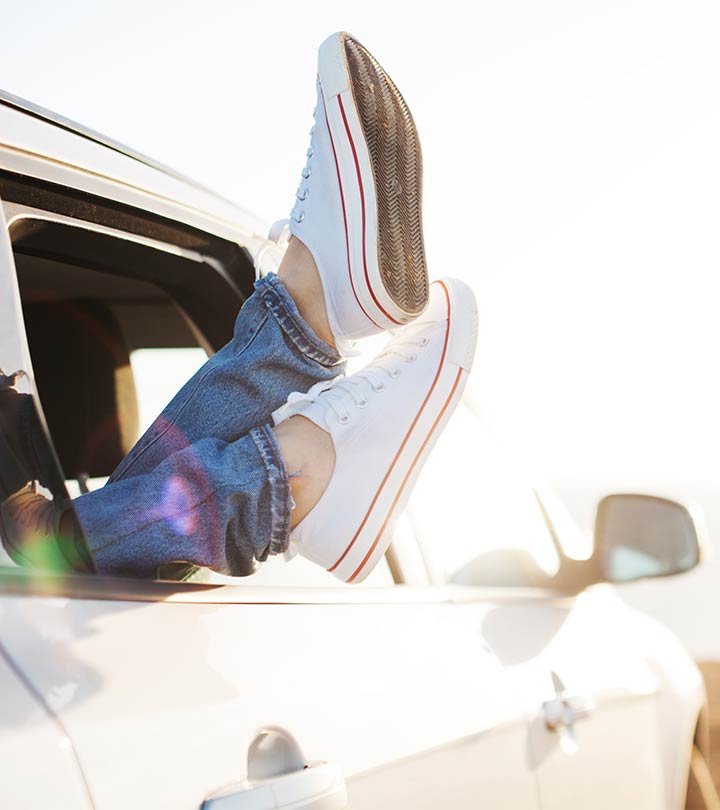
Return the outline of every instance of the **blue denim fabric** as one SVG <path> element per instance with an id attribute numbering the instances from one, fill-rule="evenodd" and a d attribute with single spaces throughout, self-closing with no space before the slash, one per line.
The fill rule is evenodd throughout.
<path id="1" fill-rule="evenodd" d="M 291 498 L 288 477 L 269 421 L 271 413 L 294 391 L 306 391 L 318 381 L 331 379 L 345 370 L 338 352 L 318 338 L 303 319 L 280 279 L 271 273 L 256 283 L 256 292 L 243 306 L 236 321 L 233 339 L 215 355 L 187 382 L 113 473 L 105 487 L 73 501 L 99 572 L 153 577 L 158 566 L 171 561 L 182 560 L 237 576 L 251 574 L 256 561 L 286 550 L 289 541 Z"/>

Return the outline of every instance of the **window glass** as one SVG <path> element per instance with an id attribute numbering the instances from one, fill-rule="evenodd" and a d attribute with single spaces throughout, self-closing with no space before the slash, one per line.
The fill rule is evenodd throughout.
<path id="1" fill-rule="evenodd" d="M 408 511 L 414 529 L 435 579 L 455 584 L 505 586 L 541 586 L 558 570 L 559 560 L 552 537 L 534 491 L 523 478 L 519 465 L 493 441 L 489 433 L 467 406 L 461 403 L 428 460 L 411 499 Z"/>
<path id="2" fill-rule="evenodd" d="M 130 354 L 131 367 L 135 382 L 139 413 L 139 433 L 144 433 L 154 420 L 182 386 L 203 364 L 208 359 L 205 350 L 199 347 L 181 348 L 172 347 L 168 348 L 146 348 L 134 350 Z"/>
<path id="3" fill-rule="evenodd" d="M 130 352 L 130 361 L 137 399 L 138 417 L 138 429 L 133 441 L 143 434 L 179 390 L 203 364 L 207 359 L 206 351 L 200 347 L 180 348 L 140 348 Z M 107 483 L 108 475 L 84 478 L 82 485 L 90 491 L 98 490 Z M 67 479 L 66 484 L 70 496 L 74 498 L 81 494 L 81 483 L 76 479 Z"/>

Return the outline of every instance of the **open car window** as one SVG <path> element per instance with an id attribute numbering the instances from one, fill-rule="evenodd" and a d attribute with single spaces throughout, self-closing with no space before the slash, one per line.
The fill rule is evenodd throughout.
<path id="1" fill-rule="evenodd" d="M 10 226 L 17 319 L 14 328 L 21 337 L 26 336 L 35 376 L 19 374 L 6 388 L 23 406 L 23 430 L 16 429 L 16 435 L 36 435 L 47 456 L 44 462 L 53 473 L 43 473 L 41 484 L 47 496 L 78 498 L 85 492 L 99 489 L 166 404 L 212 353 L 231 338 L 235 316 L 243 301 L 218 272 L 216 263 L 204 262 L 203 255 L 172 245 L 142 239 L 132 250 L 132 235 L 109 230 L 100 236 L 95 228 L 84 229 L 76 223 L 46 221 L 35 211 Z M 320 568 L 298 558 L 288 562 L 281 557 L 263 564 L 255 575 L 237 580 L 183 563 L 173 563 L 158 569 L 158 579 L 274 586 L 337 587 L 343 584 Z M 389 585 L 394 582 L 385 559 L 366 584 Z M 33 403 L 42 403 L 35 418 L 33 431 L 27 430 Z M 18 360 L 2 359 L 9 370 L 24 370 Z M 21 472 L 19 479 L 38 480 L 39 474 L 34 470 Z M 42 422 L 46 422 L 52 445 L 47 441 Z"/>

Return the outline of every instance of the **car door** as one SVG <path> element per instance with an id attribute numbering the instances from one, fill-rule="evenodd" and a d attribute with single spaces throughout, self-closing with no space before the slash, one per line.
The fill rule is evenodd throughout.
<path id="1" fill-rule="evenodd" d="M 662 684 L 658 671 L 645 659 L 635 639 L 637 628 L 626 607 L 607 590 L 597 589 L 571 598 L 554 597 L 550 594 L 526 600 L 512 599 L 498 605 L 493 615 L 484 617 L 483 627 L 501 661 L 506 663 L 509 678 L 525 704 L 530 724 L 528 748 L 532 753 L 543 808 L 606 807 L 612 802 L 621 807 L 653 808 L 674 806 L 666 790 L 662 744 L 664 739 L 659 702 Z M 517 628 L 512 639 L 502 626 Z"/>
<path id="2" fill-rule="evenodd" d="M 525 728 L 496 657 L 458 620 L 452 604 L 412 598 L 399 587 L 359 593 L 309 592 L 224 586 L 215 591 L 193 591 L 191 585 L 166 587 L 161 600 L 143 601 L 128 583 L 122 599 L 115 583 L 94 582 L 94 595 L 67 581 L 56 598 L 22 594 L 29 583 L 4 576 L 0 633 L 9 655 L 68 731 L 98 808 L 152 807 L 195 808 L 216 788 L 245 776 L 247 752 L 258 730 L 269 725 L 285 727 L 299 742 L 308 761 L 323 760 L 338 764 L 347 780 L 351 807 L 473 807 L 492 796 L 493 807 L 536 808 L 536 793 L 525 750 Z M 59 587 L 36 579 L 34 589 Z"/>
<path id="3" fill-rule="evenodd" d="M 526 722 L 496 655 L 458 615 L 444 588 L 397 586 L 385 561 L 368 587 L 339 586 L 328 574 L 298 559 L 288 563 L 279 559 L 246 582 L 145 582 L 97 577 L 62 576 L 7 567 L 0 570 L 0 640 L 9 658 L 72 742 L 95 808 L 196 808 L 219 787 L 247 776 L 247 756 L 262 728 L 283 727 L 298 740 L 307 762 L 322 760 L 337 764 L 346 778 L 352 808 L 471 808 L 491 797 L 493 807 L 537 808 L 536 788 L 525 750 Z M 5 243 L 0 272 L 3 282 L 3 307 L 13 307 L 13 329 L 3 319 L 3 364 L 24 369 L 28 395 L 36 393 L 24 334 L 12 257 Z M 26 279 L 51 277 L 37 262 L 26 267 Z M 57 467 L 44 476 L 62 492 L 65 483 Z M 54 281 L 73 263 L 67 254 L 52 269 Z M 104 288 L 105 300 L 117 284 Z M 54 392 L 45 388 L 45 403 Z"/>
<path id="4" fill-rule="evenodd" d="M 462 405 L 439 443 L 415 491 L 409 511 L 435 581 L 456 584 L 455 597 L 465 621 L 496 654 L 517 699 L 523 706 L 528 722 L 527 750 L 537 781 L 542 808 L 670 807 L 675 799 L 671 779 L 665 779 L 660 704 L 664 686 L 661 666 L 653 665 L 648 649 L 657 657 L 676 649 L 658 630 L 652 643 L 647 638 L 650 620 L 641 621 L 604 585 L 573 596 L 553 592 L 552 578 L 560 563 L 546 517 L 533 490 L 522 482 L 520 466 L 498 448 L 468 407 Z M 440 514 L 432 507 L 436 501 L 450 502 L 455 505 Z M 450 467 L 456 471 L 449 483 L 447 473 Z"/>

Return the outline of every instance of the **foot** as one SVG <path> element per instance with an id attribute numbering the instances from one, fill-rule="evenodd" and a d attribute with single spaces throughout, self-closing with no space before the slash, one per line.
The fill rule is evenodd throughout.
<path id="1" fill-rule="evenodd" d="M 291 416 L 276 427 L 275 434 L 285 466 L 288 471 L 292 497 L 294 505 L 291 514 L 291 529 L 295 527 L 312 509 L 323 494 L 331 478 L 335 462 L 335 454 L 332 440 L 328 432 L 302 416 Z"/>
<path id="2" fill-rule="evenodd" d="M 311 252 L 323 286 L 328 321 L 336 343 L 342 352 L 350 340 L 400 326 L 419 316 L 427 305 L 429 289 L 422 236 L 421 207 L 422 158 L 418 136 L 410 111 L 392 81 L 367 50 L 348 34 L 336 33 L 320 46 L 317 83 L 318 99 L 308 157 L 290 220 L 290 232 Z"/>
<path id="3" fill-rule="evenodd" d="M 319 564 L 344 581 L 359 582 L 370 573 L 391 541 L 394 524 L 404 507 L 425 460 L 460 399 L 473 360 L 477 335 L 477 314 L 473 292 L 460 281 L 446 280 L 431 284 L 430 306 L 422 316 L 399 332 L 367 367 L 351 376 L 317 384 L 306 394 L 292 394 L 287 403 L 272 415 L 276 426 L 299 414 L 329 433 L 335 448 L 335 465 L 325 491 L 308 514 L 291 532 L 291 544 L 303 556 Z"/>

